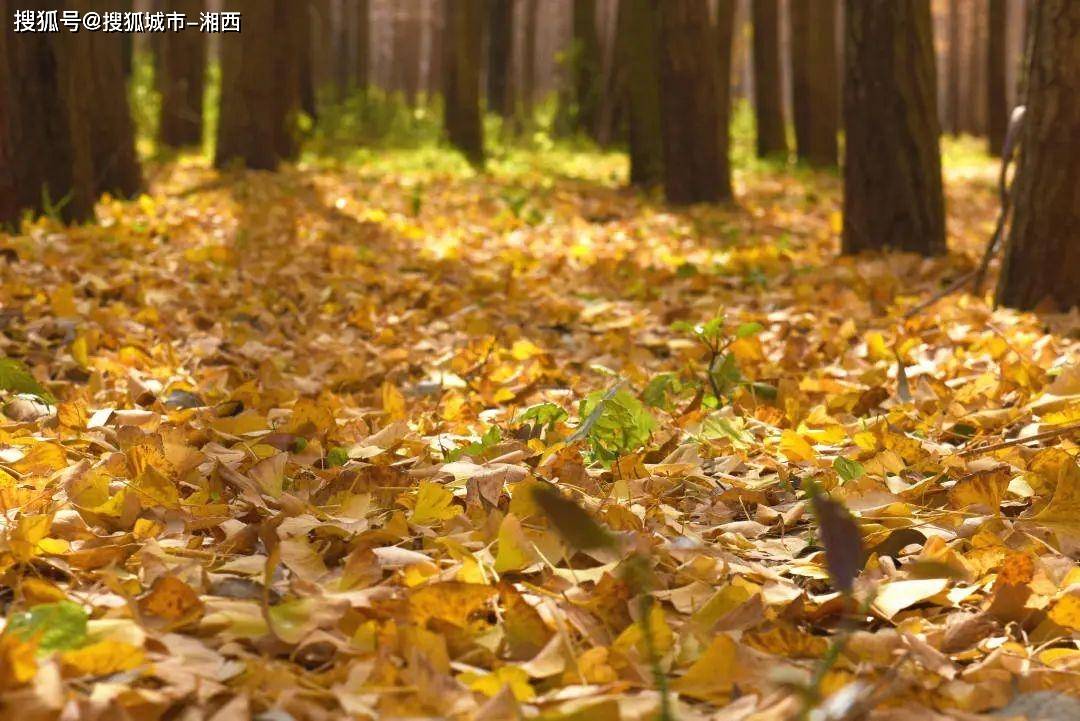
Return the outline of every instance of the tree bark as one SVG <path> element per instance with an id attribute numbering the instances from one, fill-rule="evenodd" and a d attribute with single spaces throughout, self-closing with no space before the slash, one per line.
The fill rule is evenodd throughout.
<path id="1" fill-rule="evenodd" d="M 670 203 L 681 204 L 725 200 L 731 197 L 730 172 L 726 151 L 726 126 L 721 127 L 719 44 L 716 26 L 710 22 L 708 0 L 665 0 L 659 3 L 661 39 L 660 43 L 661 119 L 663 140 L 665 192 Z"/>
<path id="2" fill-rule="evenodd" d="M 937 114 L 930 9 L 928 0 L 846 0 L 846 34 L 844 101 L 845 144 L 843 252 L 888 248 L 930 255 L 945 253 L 945 227 L 939 146 L 940 129 Z"/>
<path id="3" fill-rule="evenodd" d="M 297 24 L 295 28 L 297 53 L 296 57 L 297 89 L 299 100 L 299 108 L 313 120 L 318 118 L 317 96 L 315 86 L 313 48 L 313 19 L 314 11 L 311 0 L 297 0 L 298 7 L 295 15 Z"/>
<path id="4" fill-rule="evenodd" d="M 206 55 L 206 34 L 190 31 L 170 32 L 162 34 L 158 48 L 161 55 L 160 65 L 162 77 L 158 81 L 161 96 L 160 140 L 164 145 L 175 148 L 200 144 L 202 134 L 202 112 Z M 174 10 L 186 13 L 188 17 L 197 17 L 204 6 L 202 0 L 178 0 L 171 5 Z"/>
<path id="5" fill-rule="evenodd" d="M 131 197 L 142 189 L 142 177 L 135 146 L 134 125 L 131 117 L 122 60 L 122 44 L 120 34 L 97 32 L 80 32 L 59 34 L 56 39 L 62 46 L 60 69 L 68 97 L 69 124 L 76 152 L 74 168 L 76 187 L 84 187 L 79 178 L 88 173 L 91 195 L 87 201 L 92 205 L 95 196 L 105 192 L 122 197 Z M 65 6 L 82 14 L 91 11 L 116 11 L 124 6 L 120 0 L 97 2 L 90 0 L 68 0 Z"/>
<path id="6" fill-rule="evenodd" d="M 620 0 L 620 49 L 627 72 L 627 89 L 629 112 L 629 135 L 630 181 L 632 185 L 648 187 L 660 184 L 663 176 L 663 149 L 660 119 L 660 97 L 659 62 L 657 37 L 658 15 L 653 0 Z"/>
<path id="7" fill-rule="evenodd" d="M 222 82 L 220 112 L 215 159 L 215 166 L 224 167 L 237 161 L 252 169 L 274 170 L 281 160 L 292 156 L 296 149 L 292 128 L 292 115 L 299 102 L 298 75 L 293 64 L 295 37 L 293 15 L 303 5 L 286 0 L 234 0 L 233 7 L 242 13 L 245 32 L 222 37 L 221 50 Z"/>
<path id="8" fill-rule="evenodd" d="M 1006 66 L 1007 46 L 1007 0 L 989 0 L 988 17 L 988 44 L 986 61 L 987 71 L 987 101 L 988 147 L 991 154 L 999 156 L 1002 150 L 1009 117 L 1008 91 Z"/>
<path id="9" fill-rule="evenodd" d="M 480 72 L 482 49 L 483 0 L 455 0 L 445 3 L 445 83 L 444 87 L 445 105 L 444 122 L 448 140 L 465 155 L 471 164 L 480 168 L 484 164 L 483 129 L 480 108 Z"/>
<path id="10" fill-rule="evenodd" d="M 779 32 L 779 0 L 752 0 L 751 5 L 753 36 L 753 77 L 758 157 L 786 156 L 787 148 L 780 73 Z"/>
<path id="11" fill-rule="evenodd" d="M 1016 199 L 1013 219 L 997 291 L 997 303 L 1028 310 L 1044 304 L 1064 311 L 1080 305 L 1080 163 L 1075 162 L 1080 156 L 1080 5 L 1073 0 L 1042 0 L 1032 5 L 1030 20 L 1031 37 L 1026 84 L 1026 114 L 1020 149 L 1020 158 L 1016 178 Z"/>
<path id="12" fill-rule="evenodd" d="M 961 55 L 960 48 L 961 44 L 960 23 L 960 0 L 949 0 L 947 21 L 948 25 L 948 39 L 947 50 L 948 64 L 946 96 L 947 112 L 947 129 L 952 134 L 958 134 L 961 129 L 961 112 L 960 91 L 961 86 L 960 59 Z"/>
<path id="13" fill-rule="evenodd" d="M 487 87 L 487 109 L 508 118 L 512 113 L 511 90 L 512 51 L 514 35 L 513 17 L 514 13 L 513 0 L 487 0 L 488 26 Z"/>
<path id="14" fill-rule="evenodd" d="M 538 0 L 524 0 L 523 12 L 524 16 L 521 81 L 520 94 L 517 111 L 520 122 L 531 123 L 533 119 L 536 81 L 536 53 L 537 27 L 539 19 Z"/>
<path id="15" fill-rule="evenodd" d="M 366 91 L 370 83 L 371 27 L 371 21 L 369 0 L 356 0 L 356 45 L 355 86 L 362 91 Z"/>
<path id="16" fill-rule="evenodd" d="M 599 38 L 596 21 L 596 0 L 573 0 L 574 78 L 576 113 L 576 129 L 592 135 L 596 134 L 599 116 L 601 63 Z"/>
<path id="17" fill-rule="evenodd" d="M 729 153 L 730 139 L 730 118 L 733 90 L 736 73 L 734 58 L 736 19 L 738 0 L 716 0 L 716 34 L 715 43 L 717 51 L 717 91 L 719 122 L 719 141 L 718 149 L 721 157 L 722 171 L 730 187 Z"/>
<path id="18" fill-rule="evenodd" d="M 814 167 L 833 167 L 837 165 L 840 97 L 836 39 L 836 0 L 794 0 L 789 5 L 791 22 L 792 52 L 793 114 L 798 158 Z"/>
<path id="19" fill-rule="evenodd" d="M 60 77 L 57 39 L 53 36 L 41 33 L 12 34 L 6 29 L 0 36 L 0 74 L 6 82 L 5 94 L 0 97 L 0 131 L 10 165 L 7 173 L 14 192 L 4 204 L 0 220 L 7 222 L 15 221 L 24 209 L 37 214 L 59 206 L 61 218 L 72 222 L 84 220 L 92 216 L 91 188 L 85 187 L 76 193 L 74 186 L 73 168 L 74 152 L 68 122 L 65 86 Z M 21 1 L 16 8 L 7 0 L 0 0 L 0 9 L 9 20 L 13 9 L 47 9 L 50 4 L 44 0 Z"/>

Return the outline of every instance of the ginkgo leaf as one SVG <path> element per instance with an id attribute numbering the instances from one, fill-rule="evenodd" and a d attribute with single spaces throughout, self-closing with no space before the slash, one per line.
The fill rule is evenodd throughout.
<path id="1" fill-rule="evenodd" d="M 453 517 L 461 513 L 461 508 L 453 503 L 454 498 L 452 493 L 443 486 L 426 480 L 420 484 L 417 493 L 415 506 L 411 514 L 410 520 L 414 523 L 421 525 L 430 525 Z"/>

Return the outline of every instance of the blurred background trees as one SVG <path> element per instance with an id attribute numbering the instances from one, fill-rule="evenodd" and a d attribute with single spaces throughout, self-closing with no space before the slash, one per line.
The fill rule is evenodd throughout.
<path id="1" fill-rule="evenodd" d="M 54 214 L 67 221 L 86 220 L 101 192 L 130 197 L 142 188 L 137 139 L 144 158 L 201 146 L 217 166 L 271 170 L 309 152 L 328 153 L 425 139 L 455 147 L 477 169 L 515 143 L 535 147 L 599 145 L 627 150 L 631 185 L 660 188 L 671 204 L 731 200 L 733 162 L 729 141 L 733 114 L 757 127 L 755 155 L 780 168 L 796 163 L 830 172 L 843 161 L 845 185 L 844 252 L 891 248 L 936 255 L 946 249 L 938 138 L 941 133 L 978 136 L 991 152 L 1001 152 L 1010 111 L 1029 86 L 1035 118 L 1053 117 L 1023 133 L 1016 214 L 1001 301 L 1032 306 L 1044 294 L 1063 304 L 1075 301 L 1075 275 L 1023 291 L 1013 273 L 1031 274 L 1031 257 L 1062 259 L 1077 239 L 1032 240 L 1072 222 L 1065 188 L 1077 185 L 1055 159 L 1076 151 L 1067 98 L 1056 96 L 1045 62 L 1070 68 L 1069 39 L 1044 32 L 1028 76 L 1021 48 L 1046 18 L 1024 0 L 550 0 L 234 0 L 122 0 L 86 1 L 0 0 L 8 28 L 0 43 L 0 222 L 15 222 L 23 212 Z M 12 33 L 9 25 L 14 9 L 159 10 L 239 10 L 244 32 L 227 34 Z"/>

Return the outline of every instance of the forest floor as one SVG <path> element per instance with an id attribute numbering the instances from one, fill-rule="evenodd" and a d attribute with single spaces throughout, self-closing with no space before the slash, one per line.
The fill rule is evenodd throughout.
<path id="1" fill-rule="evenodd" d="M 291 718 L 648 719 L 664 711 L 679 719 L 844 719 L 970 719 L 983 712 L 1075 714 L 1080 694 L 1080 469 L 1076 462 L 1080 396 L 1078 316 L 1017 314 L 960 293 L 905 320 L 903 314 L 972 268 L 995 223 L 995 166 L 983 158 L 945 154 L 951 255 L 838 258 L 839 178 L 765 166 L 737 174 L 737 206 L 676 211 L 618 186 L 624 162 L 610 155 L 581 156 L 564 169 L 521 163 L 485 176 L 425 167 L 424 159 L 397 155 L 361 167 L 313 163 L 277 173 L 217 173 L 192 160 L 155 166 L 147 196 L 99 205 L 99 223 L 66 229 L 45 218 L 0 239 L 0 354 L 24 362 L 43 389 L 6 362 L 4 384 L 42 396 L 8 394 L 0 429 L 0 601 L 8 621 L 0 640 L 0 707 L 28 719 L 178 718 Z M 845 503 L 858 521 L 856 534 L 837 504 L 809 502 L 814 491 Z"/>

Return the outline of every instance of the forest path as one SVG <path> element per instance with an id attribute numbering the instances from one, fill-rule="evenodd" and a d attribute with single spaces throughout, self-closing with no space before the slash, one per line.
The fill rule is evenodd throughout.
<path id="1" fill-rule="evenodd" d="M 69 694 L 86 697 L 82 677 L 123 678 L 123 694 L 95 696 L 105 709 L 189 706 L 239 714 L 279 707 L 301 720 L 347 712 L 495 718 L 516 704 L 551 715 L 606 703 L 633 719 L 656 708 L 648 654 L 670 675 L 688 720 L 733 701 L 785 715 L 800 703 L 788 684 L 806 675 L 836 633 L 841 603 L 831 591 L 815 525 L 795 485 L 812 477 L 858 513 L 865 543 L 885 558 L 865 569 L 867 588 L 890 588 L 846 661 L 826 673 L 819 691 L 890 679 L 897 652 L 940 682 L 921 702 L 973 711 L 1004 703 L 1018 677 L 1010 664 L 962 681 L 956 674 L 1019 638 L 1021 610 L 992 583 L 995 573 L 1020 573 L 1046 607 L 1080 574 L 1070 559 L 1006 531 L 1002 520 L 1050 499 L 1049 470 L 1072 479 L 1068 458 L 1008 446 L 981 460 L 961 454 L 1019 432 L 1048 432 L 1077 420 L 1076 341 L 1044 332 L 1044 321 L 1075 334 L 1075 319 L 992 312 L 981 300 L 959 295 L 904 323 L 902 313 L 970 268 L 993 222 L 992 167 L 949 168 L 955 255 L 929 260 L 903 256 L 838 258 L 839 182 L 834 177 L 760 171 L 738 175 L 739 206 L 674 211 L 603 183 L 536 175 L 438 176 L 317 168 L 222 174 L 184 163 L 159 167 L 151 193 L 135 201 L 102 203 L 98 223 L 66 230 L 45 219 L 0 240 L 0 352 L 23 361 L 60 401 L 55 411 L 23 399 L 0 428 L 0 499 L 7 510 L 0 559 L 11 609 L 50 608 L 19 617 L 26 627 L 65 620 L 64 637 L 2 636 L 0 658 L 32 658 L 0 681 L 25 703 L 48 704 L 28 681 L 58 659 Z M 577 553 L 530 491 L 539 479 L 558 481 L 591 514 L 652 560 L 655 606 L 644 626 L 630 597 L 639 593 L 608 548 Z M 944 628 L 985 607 L 963 656 L 946 657 Z M 1040 643 L 1066 638 L 1072 619 L 1039 626 Z M 708 381 L 706 344 L 725 343 Z M 1048 665 L 1039 665 L 1035 683 L 1057 683 Z M 1012 569 L 1038 557 L 1041 577 Z M 1075 450 L 1064 434 L 1044 443 Z M 585 434 L 573 432 L 599 403 Z M 788 669 L 788 682 L 763 670 Z"/>

